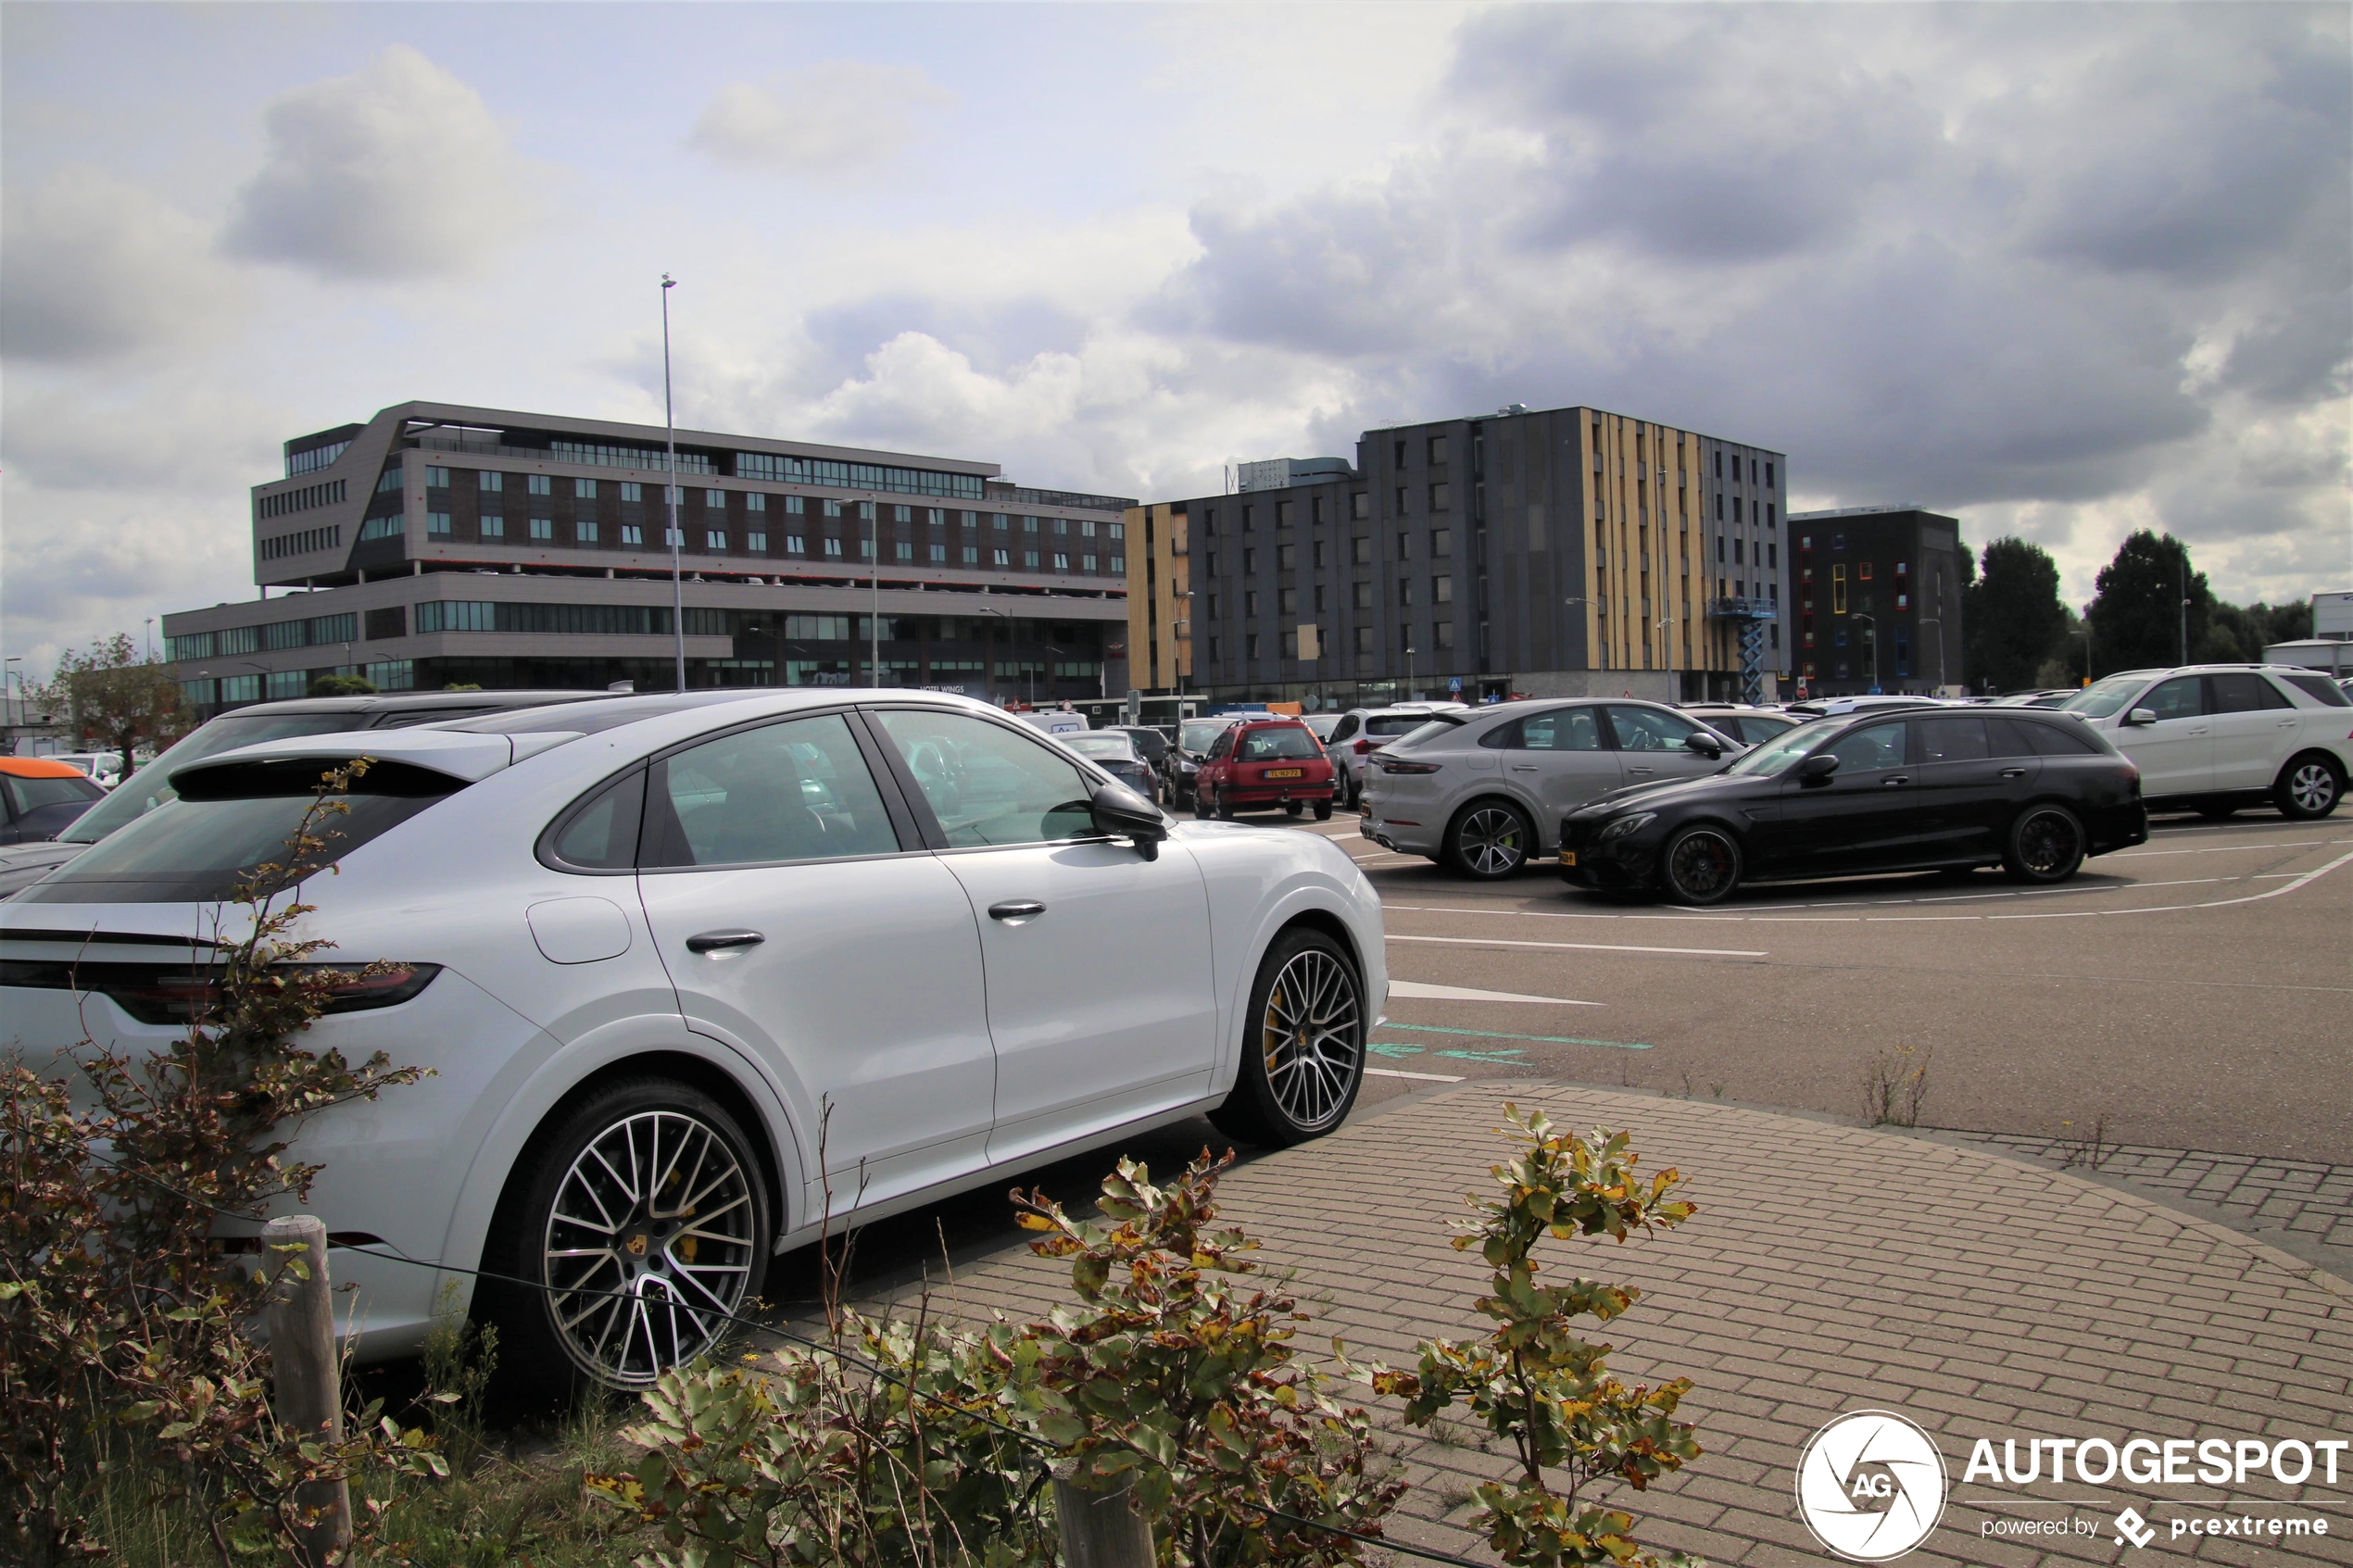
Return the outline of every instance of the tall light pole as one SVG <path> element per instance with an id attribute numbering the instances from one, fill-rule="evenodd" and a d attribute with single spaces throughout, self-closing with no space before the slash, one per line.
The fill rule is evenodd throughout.
<path id="1" fill-rule="evenodd" d="M 2186 544 L 2180 546 L 2180 665 L 2187 666 L 2186 614 L 2190 604 L 2186 584 L 2187 554 Z"/>
<path id="2" fill-rule="evenodd" d="M 666 493 L 669 542 L 672 555 L 673 591 L 673 625 L 675 658 L 675 689 L 683 694 L 686 684 L 683 611 L 682 546 L 683 539 L 679 518 L 680 495 L 675 454 L 668 295 L 676 282 L 666 271 L 661 281 L 664 371 L 666 451 Z"/>
<path id="3" fill-rule="evenodd" d="M 872 591 L 870 623 L 873 685 L 878 689 L 882 684 L 879 657 L 879 503 L 870 495 L 863 505 L 867 513 L 870 570 Z"/>

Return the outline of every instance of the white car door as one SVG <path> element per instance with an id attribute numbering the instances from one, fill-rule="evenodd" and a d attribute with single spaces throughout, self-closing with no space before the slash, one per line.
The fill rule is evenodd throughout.
<path id="1" fill-rule="evenodd" d="M 2167 678 L 2133 701 L 2118 718 L 2113 742 L 2141 770 L 2143 795 L 2150 798 L 2203 793 L 2214 787 L 2214 750 L 2210 719 L 2207 717 L 2202 677 L 2193 674 Z M 2145 709 L 2155 712 L 2155 722 L 2135 725 L 2128 721 L 2132 711 Z"/>
<path id="2" fill-rule="evenodd" d="M 2232 791 L 2268 789 L 2301 739 L 2301 712 L 2271 683 L 2255 672 L 2217 672 L 2206 676 L 2208 711 L 2213 738 L 2214 788 Z"/>
<path id="3" fill-rule="evenodd" d="M 721 735 L 654 763 L 649 773 L 639 884 L 646 914 L 690 1028 L 736 1044 L 776 1076 L 792 1108 L 812 1177 L 822 1138 L 834 1213 L 968 1173 L 985 1164 L 995 1083 L 977 923 L 956 879 L 920 840 L 911 818 L 896 825 L 846 714 L 778 721 Z M 812 1178 L 797 1217 L 818 1203 L 822 1187 Z"/>
<path id="4" fill-rule="evenodd" d="M 998 1060 L 995 1125 L 988 1149 L 994 1164 L 1197 1099 L 1206 1093 L 1214 1056 L 1215 1021 L 1205 884 L 1189 852 L 1170 841 L 1149 861 L 1129 843 L 1094 838 L 1088 801 L 1095 782 L 1064 755 L 1012 727 L 974 714 L 909 707 L 871 710 L 931 816 L 942 863 L 963 885 L 979 920 L 987 978 L 987 1017 Z"/>

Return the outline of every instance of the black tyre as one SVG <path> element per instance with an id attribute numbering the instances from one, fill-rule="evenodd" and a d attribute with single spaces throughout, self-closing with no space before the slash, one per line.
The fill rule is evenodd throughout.
<path id="1" fill-rule="evenodd" d="M 1235 814 L 1235 809 L 1230 800 L 1220 794 L 1213 797 L 1212 808 L 1216 818 L 1223 821 L 1232 821 Z"/>
<path id="2" fill-rule="evenodd" d="M 2290 759 L 2275 782 L 2272 798 L 2281 814 L 2293 820 L 2306 821 L 2324 819 L 2333 813 L 2345 792 L 2346 777 L 2334 760 L 2322 753 L 2304 753 Z"/>
<path id="3" fill-rule="evenodd" d="M 1300 816 L 1303 809 L 1303 803 L 1296 801 L 1291 801 L 1283 803 L 1283 809 L 1286 815 L 1295 818 Z"/>
<path id="4" fill-rule="evenodd" d="M 1204 820 L 1212 815 L 1209 800 L 1203 791 L 1197 785 L 1192 793 L 1191 801 L 1192 809 L 1196 819 Z"/>
<path id="5" fill-rule="evenodd" d="M 478 1315 L 497 1325 L 500 1373 L 520 1392 L 556 1396 L 585 1384 L 642 1389 L 662 1371 L 708 1352 L 760 1295 L 775 1233 L 767 1181 L 747 1134 L 725 1108 L 699 1089 L 667 1080 L 637 1077 L 607 1084 L 565 1110 L 535 1136 L 508 1181 L 484 1253 L 484 1271 L 531 1282 L 530 1286 L 484 1280 L 477 1296 Z"/>
<path id="6" fill-rule="evenodd" d="M 1477 800 L 1457 815 L 1447 830 L 1444 859 L 1461 874 L 1478 880 L 1503 880 L 1517 873 L 1533 855 L 1537 841 L 1535 830 L 1523 812 L 1507 800 Z"/>
<path id="7" fill-rule="evenodd" d="M 1218 1129 L 1239 1140 L 1274 1148 L 1293 1145 L 1329 1132 L 1344 1121 L 1361 1087 L 1368 1016 L 1359 971 L 1340 945 L 1323 933 L 1296 926 L 1278 936 L 1261 962 L 1245 1016 L 1237 1081 L 1227 1098 L 1210 1117 Z"/>
<path id="8" fill-rule="evenodd" d="M 1740 847 L 1726 830 L 1702 823 L 1680 831 L 1670 839 L 1660 855 L 1660 878 L 1665 890 L 1680 903 L 1697 906 L 1715 904 L 1729 897 L 1738 885 L 1743 864 Z"/>
<path id="9" fill-rule="evenodd" d="M 2074 875 L 2085 857 L 2085 836 L 2080 821 L 2067 808 L 2048 802 L 2028 807 L 2012 824 L 2003 868 L 2013 881 L 2039 884 L 2057 884 Z"/>
<path id="10" fill-rule="evenodd" d="M 1333 817 L 1334 806 L 1332 800 L 1327 799 L 1316 803 L 1314 809 L 1314 818 L 1319 822 L 1327 822 Z"/>

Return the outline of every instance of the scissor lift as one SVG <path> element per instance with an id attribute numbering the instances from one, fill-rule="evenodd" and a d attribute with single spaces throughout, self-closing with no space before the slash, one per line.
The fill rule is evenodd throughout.
<path id="1" fill-rule="evenodd" d="M 1735 622 L 1740 658 L 1741 699 L 1752 705 L 1763 702 L 1763 668 L 1767 624 L 1778 619 L 1778 604 L 1768 598 L 1721 597 L 1709 602 L 1708 617 Z"/>

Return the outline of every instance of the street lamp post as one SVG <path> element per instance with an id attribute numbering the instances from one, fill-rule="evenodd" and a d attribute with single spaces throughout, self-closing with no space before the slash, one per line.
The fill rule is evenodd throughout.
<path id="1" fill-rule="evenodd" d="M 879 506 L 871 494 L 863 505 L 867 514 L 872 600 L 870 624 L 873 684 L 878 689 L 882 684 L 879 652 Z"/>
<path id="2" fill-rule="evenodd" d="M 669 543 L 671 547 L 673 588 L 673 625 L 675 658 L 675 689 L 683 693 L 686 685 L 683 612 L 682 537 L 679 516 L 680 493 L 676 468 L 668 295 L 676 282 L 665 271 L 661 280 L 664 375 L 666 455 L 665 469 Z"/>

